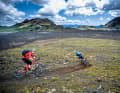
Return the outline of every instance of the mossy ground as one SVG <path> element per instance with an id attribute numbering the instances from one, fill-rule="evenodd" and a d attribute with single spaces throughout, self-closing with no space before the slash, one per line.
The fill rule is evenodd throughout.
<path id="1" fill-rule="evenodd" d="M 5 51 L 1 51 L 0 54 L 1 62 L 0 67 L 1 73 L 7 75 L 12 73 L 13 66 L 24 65 L 21 59 L 21 54 L 22 50 L 36 48 L 37 52 L 36 51 L 36 56 L 40 57 L 41 59 L 40 63 L 47 64 L 48 69 L 58 68 L 70 66 L 79 63 L 79 60 L 76 58 L 75 53 L 77 51 L 81 51 L 81 52 L 85 58 L 87 58 L 92 66 L 89 68 L 84 69 L 80 69 L 79 71 L 68 73 L 64 75 L 60 76 L 61 75 L 55 76 L 49 76 L 39 77 L 31 79 L 30 80 L 32 83 L 32 80 L 37 81 L 37 83 L 29 84 L 25 85 L 21 85 L 17 84 L 18 85 L 14 85 L 10 84 L 14 87 L 12 88 L 7 87 L 4 91 L 11 91 L 9 90 L 19 93 L 31 93 L 32 91 L 36 93 L 53 93 L 49 91 L 53 91 L 56 93 L 82 93 L 82 92 L 86 93 L 90 93 L 94 91 L 99 91 L 100 93 L 104 91 L 105 93 L 114 92 L 112 93 L 120 92 L 120 41 L 115 40 L 103 39 L 80 38 L 79 38 L 65 38 L 67 39 L 62 39 L 42 40 L 38 40 L 36 41 L 18 48 L 10 49 Z M 21 80 L 17 80 L 18 82 L 22 82 Z"/>

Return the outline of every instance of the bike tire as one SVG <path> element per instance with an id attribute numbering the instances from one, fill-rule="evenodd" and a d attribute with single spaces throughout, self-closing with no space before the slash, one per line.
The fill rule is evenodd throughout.
<path id="1" fill-rule="evenodd" d="M 43 76 L 47 73 L 47 69 L 45 65 L 39 64 L 38 65 L 35 69 L 33 73 L 35 74 L 35 76 L 39 77 Z"/>
<path id="2" fill-rule="evenodd" d="M 14 77 L 18 79 L 23 78 L 25 76 L 26 72 L 24 72 L 24 68 L 26 67 L 23 66 L 17 66 L 19 67 L 15 67 L 13 74 Z"/>

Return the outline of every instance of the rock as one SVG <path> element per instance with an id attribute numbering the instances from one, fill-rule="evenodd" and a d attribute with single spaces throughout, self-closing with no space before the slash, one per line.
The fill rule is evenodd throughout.
<path id="1" fill-rule="evenodd" d="M 46 93 L 56 93 L 56 89 L 53 89 L 48 92 Z"/>
<path id="2" fill-rule="evenodd" d="M 102 87 L 100 84 L 99 87 L 96 89 L 100 90 Z"/>
<path id="3" fill-rule="evenodd" d="M 112 57 L 112 60 L 116 59 L 114 58 L 116 57 Z"/>

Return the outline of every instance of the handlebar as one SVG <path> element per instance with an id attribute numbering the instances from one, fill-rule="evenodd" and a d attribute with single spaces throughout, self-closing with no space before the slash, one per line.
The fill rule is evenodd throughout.
<path id="1" fill-rule="evenodd" d="M 39 58 L 34 58 L 33 60 L 35 61 L 40 60 L 40 56 Z"/>

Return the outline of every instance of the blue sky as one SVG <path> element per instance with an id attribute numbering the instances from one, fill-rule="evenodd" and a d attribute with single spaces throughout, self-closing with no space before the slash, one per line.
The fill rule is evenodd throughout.
<path id="1" fill-rule="evenodd" d="M 0 0 L 0 26 L 10 26 L 23 21 L 24 19 L 43 18 L 47 18 L 53 21 L 55 24 L 60 25 L 103 25 L 115 17 L 116 17 L 120 16 L 120 0 Z"/>

